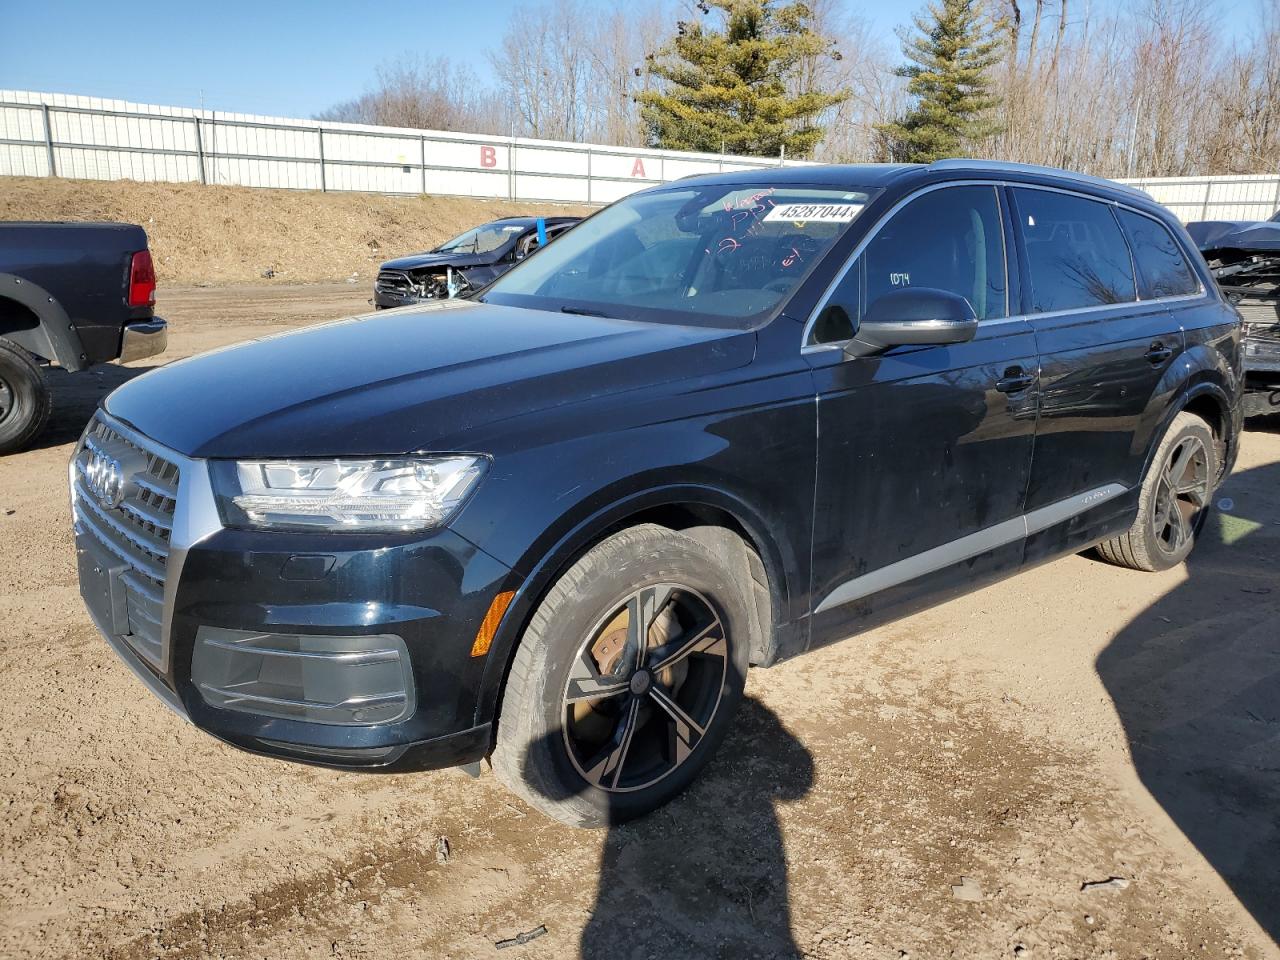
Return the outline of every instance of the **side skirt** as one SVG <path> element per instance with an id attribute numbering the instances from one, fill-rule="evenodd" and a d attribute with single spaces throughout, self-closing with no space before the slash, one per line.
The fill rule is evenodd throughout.
<path id="1" fill-rule="evenodd" d="M 1095 508 L 1128 492 L 1128 488 L 1118 483 L 1112 483 L 1081 493 L 995 525 L 847 581 L 833 589 L 816 607 L 816 615 L 938 571 L 1032 536 Z"/>

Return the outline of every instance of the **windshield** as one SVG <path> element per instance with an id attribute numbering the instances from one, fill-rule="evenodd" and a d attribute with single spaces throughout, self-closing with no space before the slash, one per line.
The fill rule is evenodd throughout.
<path id="1" fill-rule="evenodd" d="M 859 214 L 869 199 L 867 191 L 833 188 L 704 184 L 647 191 L 621 200 L 581 224 L 495 282 L 480 299 L 501 304 L 632 319 L 750 326 L 767 318 L 794 289 Z"/>
<path id="2" fill-rule="evenodd" d="M 435 252 L 472 253 L 481 254 L 491 252 L 500 248 L 509 242 L 516 236 L 525 231 L 528 227 L 516 224 L 491 223 L 470 230 L 436 248 Z"/>

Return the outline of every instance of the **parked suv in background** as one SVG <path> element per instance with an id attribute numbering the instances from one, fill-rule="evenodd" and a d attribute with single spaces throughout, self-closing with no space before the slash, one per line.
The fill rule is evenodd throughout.
<path id="1" fill-rule="evenodd" d="M 511 217 L 481 225 L 458 236 L 429 252 L 413 254 L 382 263 L 375 281 L 373 303 L 376 308 L 398 307 L 422 302 L 459 297 L 477 291 L 536 250 L 580 222 L 578 217 Z"/>
<path id="2" fill-rule="evenodd" d="M 1177 221 L 1143 194 L 1112 183 L 1039 168 L 957 161 L 921 166 L 815 166 L 692 178 L 633 194 L 599 213 L 471 299 L 333 323 L 171 364 L 118 388 L 89 426 L 70 466 L 81 586 L 90 613 L 113 647 L 163 701 L 210 733 L 250 751 L 349 768 L 391 770 L 473 764 L 487 755 L 504 783 L 553 817 L 582 826 L 615 822 L 650 811 L 688 785 L 723 739 L 742 694 L 745 673 L 918 607 L 1087 547 L 1132 569 L 1164 570 L 1187 557 L 1236 450 L 1240 423 L 1240 327 Z"/>
<path id="3" fill-rule="evenodd" d="M 16 451 L 34 440 L 43 428 L 52 408 L 43 366 L 54 363 L 73 373 L 109 360 L 136 361 L 164 351 L 167 340 L 167 322 L 154 316 L 156 281 L 145 232 L 140 226 L 118 223 L 30 222 L 0 222 L 0 454 Z"/>

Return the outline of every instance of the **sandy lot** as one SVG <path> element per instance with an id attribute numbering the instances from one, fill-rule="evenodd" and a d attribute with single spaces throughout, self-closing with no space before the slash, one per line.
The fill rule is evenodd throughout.
<path id="1" fill-rule="evenodd" d="M 0 181 L 0 220 L 112 220 L 139 224 L 146 230 L 161 285 L 261 284 L 264 271 L 273 270 L 275 283 L 321 283 L 356 276 L 362 288 L 369 287 L 381 261 L 432 248 L 470 228 L 500 217 L 516 215 L 589 215 L 595 207 L 432 196 L 411 196 L 141 182 L 5 177 Z"/>
<path id="2" fill-rule="evenodd" d="M 576 832 L 547 821 L 507 795 L 488 774 L 476 782 L 454 772 L 380 778 L 315 769 L 244 755 L 181 723 L 144 690 L 91 628 L 78 600 L 64 479 L 71 445 L 100 396 L 132 374 L 111 366 L 59 384 L 54 426 L 38 449 L 0 460 L 0 877 L 0 957 L 506 957 L 1123 958 L 1280 957 L 1280 424 L 1255 424 L 1246 435 L 1239 466 L 1189 566 L 1160 575 L 1131 574 L 1079 556 L 752 676 L 739 729 L 695 789 L 654 817 L 607 833 Z M 165 291 L 160 308 L 173 322 L 171 358 L 362 309 L 365 286 Z M 545 934 L 499 953 L 495 943 L 545 926 Z M 438 838 L 448 837 L 450 857 L 437 857 Z"/>

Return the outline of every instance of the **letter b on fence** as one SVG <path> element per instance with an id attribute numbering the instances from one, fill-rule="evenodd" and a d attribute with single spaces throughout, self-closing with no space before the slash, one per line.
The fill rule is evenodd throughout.
<path id="1" fill-rule="evenodd" d="M 492 168 L 497 166 L 496 148 L 491 145 L 482 145 L 480 148 L 480 166 L 483 168 Z"/>

